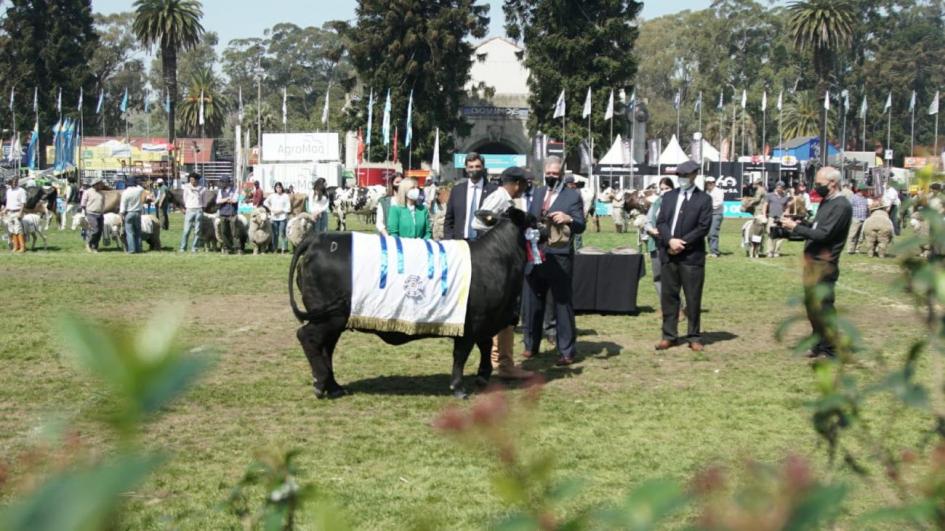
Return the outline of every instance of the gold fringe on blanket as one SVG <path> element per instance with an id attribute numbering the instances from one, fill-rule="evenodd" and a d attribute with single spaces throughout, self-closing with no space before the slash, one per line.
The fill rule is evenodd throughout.
<path id="1" fill-rule="evenodd" d="M 411 335 L 427 335 L 451 337 L 462 337 L 464 329 L 464 324 L 433 323 L 420 323 L 389 319 L 382 319 L 374 317 L 350 316 L 347 323 L 347 329 L 371 330 L 381 332 L 393 332 Z"/>

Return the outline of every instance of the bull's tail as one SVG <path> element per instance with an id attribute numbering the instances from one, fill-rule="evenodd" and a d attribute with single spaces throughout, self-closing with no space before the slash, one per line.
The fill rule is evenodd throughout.
<path id="1" fill-rule="evenodd" d="M 312 315 L 307 311 L 302 311 L 298 306 L 295 299 L 295 286 L 294 280 L 297 269 L 299 265 L 299 258 L 305 253 L 307 249 L 316 238 L 310 237 L 304 238 L 300 245 L 295 248 L 291 261 L 288 282 L 289 297 L 292 310 L 296 318 L 301 322 L 312 320 Z"/>

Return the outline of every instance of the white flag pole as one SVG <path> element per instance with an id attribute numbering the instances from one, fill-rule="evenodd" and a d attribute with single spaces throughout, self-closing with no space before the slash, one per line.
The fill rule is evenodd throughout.
<path id="1" fill-rule="evenodd" d="M 912 94 L 911 107 L 911 125 L 910 148 L 910 156 L 915 157 L 915 114 L 916 94 L 914 90 Z"/>

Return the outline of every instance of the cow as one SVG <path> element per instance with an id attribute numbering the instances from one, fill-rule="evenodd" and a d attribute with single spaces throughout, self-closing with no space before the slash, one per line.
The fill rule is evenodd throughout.
<path id="1" fill-rule="evenodd" d="M 492 372 L 491 355 L 492 337 L 515 320 L 522 288 L 526 258 L 525 229 L 538 226 L 536 219 L 517 209 L 512 209 L 498 218 L 490 214 L 479 218 L 494 227 L 480 238 L 469 243 L 471 274 L 466 313 L 462 336 L 453 338 L 453 362 L 449 388 L 456 398 L 468 398 L 462 382 L 464 367 L 473 346 L 478 346 L 481 355 L 476 382 L 482 386 L 487 384 Z M 289 300 L 293 313 L 303 325 L 296 332 L 311 369 L 316 398 L 339 398 L 347 392 L 335 379 L 333 357 L 336 345 L 351 316 L 352 278 L 352 234 L 332 232 L 320 234 L 311 233 L 294 251 L 288 276 Z M 439 336 L 433 335 L 412 335 L 355 328 L 356 331 L 375 334 L 388 344 L 401 345 L 414 340 Z M 301 293 L 302 308 L 297 305 L 295 289 Z"/>
<path id="2" fill-rule="evenodd" d="M 759 214 L 754 216 L 742 226 L 742 244 L 746 251 L 746 256 L 750 258 L 756 258 L 760 255 L 765 232 L 767 225 L 767 218 L 763 216 Z"/>
<path id="3" fill-rule="evenodd" d="M 354 188 L 340 189 L 333 187 L 328 189 L 330 208 L 337 218 L 337 231 L 347 231 L 346 219 L 348 215 L 359 214 L 366 218 L 368 222 L 372 220 L 378 203 L 386 193 L 386 189 L 382 186 L 374 186 L 367 188 Z"/>
<path id="4" fill-rule="evenodd" d="M 251 214 L 248 232 L 250 241 L 253 247 L 253 254 L 256 255 L 269 249 L 272 239 L 272 226 L 268 209 L 261 207 L 257 207 Z"/>

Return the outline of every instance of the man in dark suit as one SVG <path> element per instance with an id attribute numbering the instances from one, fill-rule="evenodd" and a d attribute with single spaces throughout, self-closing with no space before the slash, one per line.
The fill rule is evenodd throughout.
<path id="1" fill-rule="evenodd" d="M 700 325 L 702 295 L 705 275 L 706 247 L 705 239 L 711 227 L 712 213 L 712 197 L 695 186 L 694 179 L 700 168 L 696 162 L 687 161 L 677 167 L 678 187 L 663 196 L 657 224 L 662 286 L 661 303 L 663 323 L 662 328 L 662 339 L 656 347 L 657 350 L 665 350 L 679 343 L 678 324 L 680 308 L 680 289 L 685 291 L 688 333 L 685 339 L 692 350 L 698 352 L 703 350 Z"/>
<path id="2" fill-rule="evenodd" d="M 496 185 L 487 182 L 486 176 L 487 174 L 482 157 L 478 153 L 470 152 L 466 157 L 464 170 L 467 180 L 454 187 L 450 194 L 444 219 L 444 239 L 451 240 L 476 240 L 477 232 L 472 226 L 475 212 L 479 209 L 485 198 L 496 190 Z"/>
<path id="3" fill-rule="evenodd" d="M 539 352 L 542 335 L 542 326 L 547 296 L 550 289 L 555 307 L 557 347 L 560 356 L 556 365 L 571 365 L 575 355 L 575 316 L 572 301 L 573 237 L 585 231 L 585 221 L 582 198 L 577 191 L 562 186 L 562 161 L 556 157 L 547 157 L 545 164 L 546 185 L 535 189 L 528 213 L 540 218 L 546 218 L 551 223 L 563 229 L 569 227 L 572 240 L 565 245 L 554 247 L 542 245 L 540 251 L 544 261 L 537 265 L 529 261 L 525 270 L 526 276 L 524 290 L 524 334 L 525 350 L 522 357 L 528 358 Z"/>

